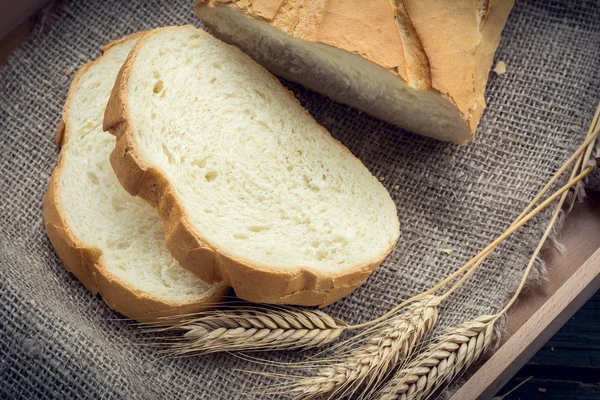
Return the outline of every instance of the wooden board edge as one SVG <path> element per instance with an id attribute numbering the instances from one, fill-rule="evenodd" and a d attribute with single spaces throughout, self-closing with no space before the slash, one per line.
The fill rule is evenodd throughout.
<path id="1" fill-rule="evenodd" d="M 492 357 L 486 361 L 456 393 L 449 400 L 460 400 L 491 399 L 497 392 L 558 330 L 600 287 L 600 248 L 561 285 L 561 286 L 516 332 L 512 337 L 508 339 Z"/>

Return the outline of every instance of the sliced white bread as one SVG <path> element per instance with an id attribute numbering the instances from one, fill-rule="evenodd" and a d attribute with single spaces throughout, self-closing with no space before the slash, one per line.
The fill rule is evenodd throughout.
<path id="1" fill-rule="evenodd" d="M 103 47 L 103 55 L 98 59 L 83 66 L 74 78 L 70 88 L 57 134 L 57 144 L 62 147 L 58 164 L 52 175 L 43 204 L 46 229 L 56 252 L 66 267 L 94 294 L 99 293 L 110 307 L 131 318 L 141 321 L 153 321 L 161 317 L 199 311 L 214 305 L 225 294 L 227 287 L 223 284 L 210 285 L 179 266 L 164 246 L 164 235 L 161 222 L 155 210 L 140 199 L 130 196 L 120 185 L 110 165 L 109 158 L 115 142 L 114 137 L 101 129 L 103 113 L 118 72 L 139 35 L 132 35 Z"/>
<path id="2" fill-rule="evenodd" d="M 118 137 L 111 161 L 118 178 L 127 191 L 143 198 L 159 210 L 167 236 L 166 246 L 181 265 L 209 282 L 224 281 L 233 287 L 238 296 L 249 301 L 324 306 L 348 294 L 361 284 L 394 247 L 399 235 L 399 225 L 395 205 L 384 187 L 352 154 L 311 117 L 277 79 L 239 50 L 216 39 L 201 30 L 188 26 L 153 30 L 138 41 L 119 74 L 105 113 L 104 126 Z"/>
<path id="3" fill-rule="evenodd" d="M 515 0 L 478 1 L 474 0 L 328 0 L 306 1 L 262 0 L 197 0 L 196 13 L 218 38 L 236 45 L 275 74 L 300 83 L 337 101 L 357 108 L 386 121 L 419 134 L 457 143 L 464 143 L 473 137 L 485 106 L 484 94 L 488 76 L 501 33 Z"/>

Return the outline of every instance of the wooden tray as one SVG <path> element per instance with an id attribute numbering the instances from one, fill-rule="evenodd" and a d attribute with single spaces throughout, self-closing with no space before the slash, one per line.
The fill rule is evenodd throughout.
<path id="1" fill-rule="evenodd" d="M 578 204 L 567 218 L 562 233 L 561 241 L 567 248 L 566 254 L 562 256 L 555 251 L 548 251 L 544 255 L 549 271 L 547 283 L 527 293 L 523 294 L 509 312 L 509 324 L 508 329 L 511 336 L 490 359 L 486 361 L 468 381 L 452 396 L 451 400 L 491 399 L 495 394 L 541 347 L 600 287 L 600 193 L 589 197 L 585 202 Z M 0 69 L 12 50 L 29 35 L 29 20 L 0 40 Z"/>
<path id="2" fill-rule="evenodd" d="M 509 311 L 508 330 L 511 336 L 490 359 L 486 361 L 464 385 L 452 396 L 451 400 L 491 399 L 519 370 L 573 315 L 600 287 L 600 194 L 592 193 L 583 203 L 577 204 L 566 219 L 561 235 L 561 242 L 566 246 L 567 252 L 562 256 L 555 250 L 545 252 L 544 256 L 548 269 L 548 282 L 520 296 L 518 301 Z"/>

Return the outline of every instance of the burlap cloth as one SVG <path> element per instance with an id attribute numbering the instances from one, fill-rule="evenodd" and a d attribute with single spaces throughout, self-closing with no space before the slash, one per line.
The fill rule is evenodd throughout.
<path id="1" fill-rule="evenodd" d="M 0 398 L 235 398 L 266 380 L 235 369 L 262 369 L 227 354 L 183 359 L 159 359 L 155 351 L 138 345 L 136 330 L 85 289 L 59 262 L 44 231 L 41 206 L 43 193 L 57 159 L 54 132 L 72 75 L 65 73 L 98 56 L 100 46 L 123 35 L 158 26 L 198 22 L 192 12 L 192 1 L 110 1 L 71 2 L 40 14 L 29 39 L 15 51 L 0 74 Z M 600 4 L 596 1 L 522 1 L 518 1 L 505 28 L 496 59 L 506 62 L 508 72 L 501 76 L 491 75 L 486 96 L 488 105 L 475 139 L 463 148 L 412 135 L 294 85 L 289 85 L 306 108 L 381 179 L 397 203 L 401 225 L 401 239 L 393 253 L 361 289 L 326 310 L 350 322 L 363 321 L 382 313 L 403 297 L 424 290 L 470 258 L 507 227 L 554 172 L 582 142 L 600 92 Z M 507 301 L 550 216 L 546 212 L 500 247 L 470 282 L 443 306 L 440 328 L 500 309 Z M 294 358 L 294 354 L 276 353 L 273 359 Z M 441 249 L 452 249 L 450 256 Z"/>

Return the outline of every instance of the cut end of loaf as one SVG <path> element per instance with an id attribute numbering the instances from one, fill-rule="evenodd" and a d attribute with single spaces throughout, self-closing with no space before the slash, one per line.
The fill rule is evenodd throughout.
<path id="1" fill-rule="evenodd" d="M 118 79 L 106 113 L 116 125 L 104 124 L 118 137 L 113 164 L 116 174 L 142 197 L 158 209 L 167 233 L 166 245 L 181 265 L 207 280 L 222 279 L 233 287 L 239 297 L 258 302 L 315 305 L 329 304 L 355 289 L 395 246 L 399 232 L 395 205 L 385 189 L 348 150 L 335 140 L 304 111 L 292 95 L 271 75 L 241 52 L 192 27 L 158 29 L 144 37 L 134 48 Z"/>
<path id="2" fill-rule="evenodd" d="M 400 21 L 410 21 L 403 12 L 395 20 L 402 28 L 397 39 L 403 38 L 406 74 L 399 76 L 397 71 L 371 61 L 363 53 L 347 51 L 319 40 L 316 36 L 306 33 L 318 28 L 309 26 L 303 31 L 286 32 L 287 25 L 280 26 L 263 18 L 254 18 L 251 13 L 241 12 L 235 5 L 201 1 L 196 4 L 196 13 L 217 37 L 240 48 L 258 62 L 277 75 L 289 80 L 298 82 L 311 89 L 324 94 L 336 101 L 349 105 L 383 120 L 415 133 L 445 141 L 462 144 L 473 138 L 484 104 L 473 103 L 471 112 L 461 112 L 451 97 L 432 89 L 428 61 L 412 25 L 402 25 Z"/>

